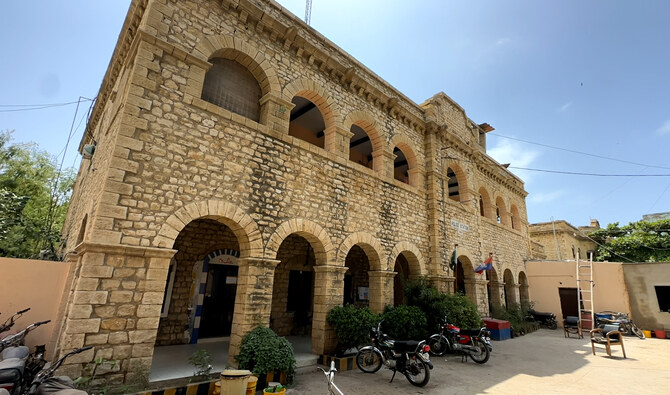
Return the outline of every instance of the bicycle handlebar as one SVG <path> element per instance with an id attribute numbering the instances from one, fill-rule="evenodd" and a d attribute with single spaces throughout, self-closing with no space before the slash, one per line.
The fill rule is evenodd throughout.
<path id="1" fill-rule="evenodd" d="M 23 314 L 31 309 L 30 307 L 28 308 L 27 308 L 23 310 L 17 312 L 16 314 L 18 315 Z"/>

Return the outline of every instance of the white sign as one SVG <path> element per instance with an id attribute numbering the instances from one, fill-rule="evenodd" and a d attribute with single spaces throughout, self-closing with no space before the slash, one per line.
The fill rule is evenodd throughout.
<path id="1" fill-rule="evenodd" d="M 451 222 L 451 227 L 457 229 L 459 233 L 471 231 L 469 225 L 462 223 L 452 219 Z"/>

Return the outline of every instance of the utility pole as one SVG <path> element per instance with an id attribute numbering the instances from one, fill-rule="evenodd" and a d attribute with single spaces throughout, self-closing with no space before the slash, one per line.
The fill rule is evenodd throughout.
<path id="1" fill-rule="evenodd" d="M 310 25 L 311 19 L 311 12 L 312 0 L 306 0 L 305 19 L 306 24 Z"/>

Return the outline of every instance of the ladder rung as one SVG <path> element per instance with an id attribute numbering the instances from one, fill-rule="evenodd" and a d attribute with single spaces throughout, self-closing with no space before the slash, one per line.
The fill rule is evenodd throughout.
<path id="1" fill-rule="evenodd" d="M 593 266 L 589 265 L 581 265 L 578 267 L 583 268 L 590 268 Z"/>

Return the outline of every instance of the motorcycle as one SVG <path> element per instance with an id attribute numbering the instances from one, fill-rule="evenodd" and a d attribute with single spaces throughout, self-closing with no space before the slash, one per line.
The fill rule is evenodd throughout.
<path id="1" fill-rule="evenodd" d="M 54 376 L 55 371 L 59 368 L 68 357 L 88 350 L 92 348 L 92 346 L 85 347 L 76 349 L 66 354 L 57 361 L 37 373 L 27 393 L 29 395 L 43 395 L 63 393 L 70 395 L 88 395 L 85 391 L 75 389 L 75 386 L 72 380 L 66 376 Z M 65 390 L 67 392 L 59 392 Z"/>
<path id="2" fill-rule="evenodd" d="M 468 356 L 477 363 L 484 364 L 489 360 L 492 347 L 490 340 L 490 333 L 485 327 L 473 329 L 461 329 L 449 323 L 446 315 L 442 323 L 440 333 L 432 335 L 429 339 L 430 353 L 437 356 L 442 356 L 449 352 L 459 352 L 462 356 L 464 362 Z"/>
<path id="3" fill-rule="evenodd" d="M 0 334 L 1 334 L 7 331 L 13 327 L 15 323 L 16 319 L 20 318 L 23 314 L 30 310 L 30 307 L 25 309 L 17 312 L 6 320 L 1 326 L 0 324 Z"/>
<path id="4" fill-rule="evenodd" d="M 619 330 L 626 335 L 630 336 L 634 335 L 641 339 L 645 339 L 644 333 L 638 328 L 626 313 L 607 311 L 594 313 L 596 323 L 596 327 L 601 327 L 607 324 L 619 324 L 620 329 Z"/>
<path id="5" fill-rule="evenodd" d="M 425 341 L 397 341 L 391 339 L 381 331 L 382 320 L 375 329 L 373 326 L 370 330 L 370 338 L 372 345 L 363 347 L 358 350 L 356 357 L 356 364 L 361 371 L 367 373 L 376 373 L 383 365 L 394 372 L 390 382 L 392 382 L 397 372 L 401 372 L 413 386 L 423 387 L 428 383 L 430 378 L 430 370 L 434 368 L 428 354 L 430 348 Z"/>
<path id="6" fill-rule="evenodd" d="M 556 317 L 554 313 L 544 312 L 538 312 L 533 309 L 529 309 L 530 318 L 541 325 L 545 326 L 549 329 L 557 329 L 557 322 Z"/>
<path id="7" fill-rule="evenodd" d="M 0 341 L 0 355 L 2 359 L 0 362 L 0 389 L 4 389 L 12 394 L 21 394 L 25 386 L 32 381 L 34 374 L 40 370 L 46 362 L 44 359 L 44 347 L 38 346 L 33 354 L 29 354 L 29 349 L 25 345 L 25 338 L 29 332 L 42 325 L 51 321 L 50 320 L 33 323 L 23 330 L 15 334 L 6 337 Z"/>

